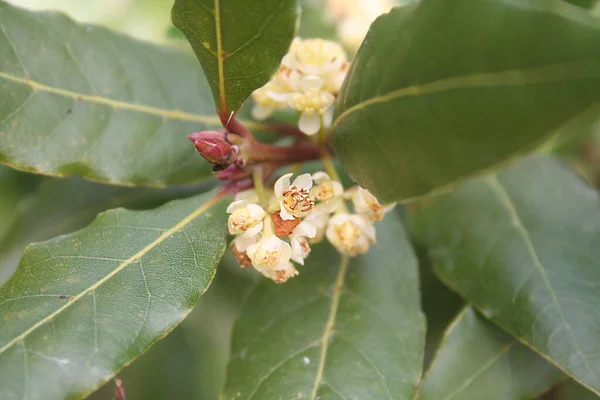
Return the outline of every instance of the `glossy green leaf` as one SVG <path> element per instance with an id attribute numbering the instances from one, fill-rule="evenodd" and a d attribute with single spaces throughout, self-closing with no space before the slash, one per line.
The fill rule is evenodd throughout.
<path id="1" fill-rule="evenodd" d="M 0 165 L 0 243 L 10 235 L 12 229 L 18 218 L 19 210 L 18 210 L 20 201 L 35 189 L 40 180 L 39 177 L 14 170 Z M 0 277 L 2 269 L 0 265 Z"/>
<path id="2" fill-rule="evenodd" d="M 89 224 L 97 214 L 110 208 L 123 207 L 138 209 L 148 209 L 156 207 L 170 200 L 186 197 L 206 191 L 208 184 L 180 187 L 173 187 L 168 189 L 128 188 L 99 184 L 76 179 L 66 179 L 44 178 L 1 167 L 11 172 L 5 175 L 0 174 L 0 187 L 4 188 L 18 181 L 20 190 L 24 190 L 28 181 L 38 181 L 35 190 L 29 190 L 17 198 L 13 198 L 13 204 L 2 205 L 6 199 L 14 197 L 14 193 L 8 190 L 4 192 L 0 191 L 0 230 L 7 227 L 8 233 L 5 238 L 0 237 L 0 287 L 15 270 L 26 246 L 33 242 L 44 241 L 60 235 L 69 233 L 82 228 Z"/>
<path id="3" fill-rule="evenodd" d="M 588 390 L 574 381 L 570 380 L 556 389 L 555 388 L 555 393 L 554 400 L 598 400 L 599 396 Z M 553 400 L 552 398 L 547 400 Z"/>
<path id="4" fill-rule="evenodd" d="M 215 129 L 221 126 L 209 97 L 210 89 L 192 56 L 172 49 L 141 43 L 99 27 L 78 25 L 65 16 L 54 13 L 35 13 L 17 8 L 0 1 L 0 135 L 0 161 L 15 168 L 41 174 L 58 176 L 79 175 L 94 180 L 116 184 L 159 186 L 200 181 L 209 177 L 212 166 L 202 160 L 186 137 L 190 133 L 205 129 Z"/>
<path id="5" fill-rule="evenodd" d="M 451 287 L 459 292 L 486 316 L 594 391 L 600 392 L 600 338 L 598 334 L 600 294 L 596 283 L 600 281 L 600 200 L 597 193 L 552 156 L 535 156 L 527 159 L 496 174 L 469 182 L 452 193 L 440 197 L 414 211 L 413 221 L 421 238 L 427 245 L 438 276 Z"/>
<path id="6" fill-rule="evenodd" d="M 555 384 L 564 379 L 562 372 L 513 338 L 477 314 L 472 308 L 468 307 L 459 314 L 446 331 L 444 339 L 429 370 L 420 386 L 418 400 L 472 400 L 476 399 L 499 400 L 529 399 L 549 390 Z"/>
<path id="7" fill-rule="evenodd" d="M 589 113 L 600 115 L 600 20 L 586 11 L 559 0 L 423 0 L 394 10 L 375 21 L 353 62 L 338 100 L 335 119 L 332 127 L 334 148 L 352 178 L 385 202 L 407 200 L 447 186 L 479 171 L 496 167 L 504 161 L 541 144 L 564 126 Z"/>
<path id="8" fill-rule="evenodd" d="M 598 2 L 598 0 L 564 0 L 570 3 L 574 4 L 581 7 L 589 8 L 593 8 Z"/>
<path id="9" fill-rule="evenodd" d="M 316 246 L 299 275 L 281 286 L 265 280 L 251 294 L 234 328 L 232 356 L 228 369 L 228 377 L 222 397 L 228 399 L 250 400 L 283 398 L 324 399 L 343 398 L 352 399 L 410 399 L 415 390 L 421 371 L 424 340 L 424 319 L 420 310 L 417 263 L 398 216 L 391 212 L 383 222 L 377 225 L 378 242 L 367 255 L 345 262 L 327 242 Z"/>
<path id="10" fill-rule="evenodd" d="M 198 301 L 192 312 L 175 330 L 139 358 L 132 364 L 119 373 L 119 377 L 123 382 L 128 400 L 217 400 L 224 381 L 225 368 L 228 358 L 232 325 L 239 312 L 243 301 L 252 288 L 254 283 L 259 276 L 248 269 L 242 270 L 230 251 L 226 253 L 218 267 L 217 273 L 209 289 Z M 111 400 L 114 396 L 114 382 L 109 381 L 104 387 L 93 394 L 88 400 Z"/>
<path id="11" fill-rule="evenodd" d="M 294 36 L 299 10 L 297 0 L 175 0 L 172 12 L 173 23 L 185 34 L 201 64 L 209 81 L 217 109 L 224 115 L 237 111 L 254 90 L 264 85 L 278 68 Z"/>
<path id="12" fill-rule="evenodd" d="M 144 211 L 111 210 L 99 215 L 91 225 L 80 231 L 28 247 L 15 274 L 0 290 L 0 371 L 0 397 L 7 400 L 27 398 L 59 399 L 84 397 L 174 328 L 190 311 L 199 295 L 205 291 L 214 276 L 216 265 L 224 252 L 226 241 L 226 201 L 216 199 L 214 191 L 187 199 L 174 201 L 154 210 Z"/>
<path id="13" fill-rule="evenodd" d="M 458 313 L 464 306 L 464 301 L 454 292 L 448 288 L 437 278 L 433 272 L 431 263 L 424 249 L 416 247 L 419 262 L 420 272 L 421 303 L 426 319 L 426 337 L 424 361 L 424 368 L 427 369 L 443 337 L 447 327 L 455 318 Z"/>

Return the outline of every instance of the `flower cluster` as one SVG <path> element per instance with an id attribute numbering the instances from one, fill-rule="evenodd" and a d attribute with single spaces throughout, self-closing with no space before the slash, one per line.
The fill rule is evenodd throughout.
<path id="1" fill-rule="evenodd" d="M 336 23 L 339 36 L 346 47 L 353 51 L 357 50 L 361 44 L 372 22 L 380 15 L 389 11 L 398 4 L 398 0 L 329 0 L 326 2 L 327 16 Z M 400 4 L 407 2 L 401 0 Z"/>
<path id="2" fill-rule="evenodd" d="M 309 136 L 317 133 L 323 127 L 329 126 L 331 122 L 334 102 L 343 82 L 349 65 L 346 54 L 342 47 L 337 43 L 320 39 L 314 39 L 302 40 L 295 37 L 288 52 L 282 60 L 281 66 L 273 78 L 264 86 L 258 89 L 252 94 L 255 104 L 253 110 L 253 116 L 260 120 L 268 118 L 275 110 L 291 108 L 300 113 L 299 124 L 300 130 Z"/>
<path id="3" fill-rule="evenodd" d="M 295 264 L 303 265 L 311 250 L 311 245 L 326 238 L 341 253 L 353 256 L 366 253 L 376 239 L 374 222 L 381 220 L 386 210 L 371 193 L 361 187 L 355 187 L 345 191 L 341 183 L 322 171 L 312 175 L 304 173 L 291 181 L 292 174 L 286 174 L 277 180 L 272 191 L 265 193 L 258 193 L 256 189 L 240 192 L 226 210 L 229 214 L 228 225 L 229 232 L 235 237 L 232 243 L 232 250 L 242 267 L 252 266 L 266 277 L 276 282 L 281 283 L 298 274 Z M 352 203 L 353 213 L 348 212 L 347 200 Z"/>

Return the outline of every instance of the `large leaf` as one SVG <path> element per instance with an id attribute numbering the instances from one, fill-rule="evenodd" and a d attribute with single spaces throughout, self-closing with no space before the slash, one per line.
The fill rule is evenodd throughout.
<path id="1" fill-rule="evenodd" d="M 52 13 L 35 13 L 16 8 L 0 1 L 0 134 L 0 161 L 18 169 L 54 176 L 80 175 L 89 179 L 118 184 L 160 186 L 170 184 L 195 182 L 207 178 L 212 167 L 198 156 L 186 137 L 191 132 L 220 127 L 220 121 L 214 114 L 214 108 L 209 98 L 209 87 L 193 57 L 177 51 L 138 42 L 98 27 L 78 25 L 63 15 Z"/>
<path id="2" fill-rule="evenodd" d="M 586 114 L 599 112 L 600 82 L 600 21 L 588 12 L 559 0 L 453 0 L 424 0 L 394 10 L 375 22 L 355 58 L 339 98 L 332 130 L 335 150 L 352 178 L 384 201 L 405 200 L 442 188 L 478 171 L 494 167 L 503 161 L 538 145 L 567 124 Z"/>
<path id="3" fill-rule="evenodd" d="M 424 361 L 424 368 L 428 367 L 440 343 L 443 339 L 447 326 L 455 319 L 457 314 L 464 306 L 464 302 L 462 298 L 448 288 L 437 278 L 433 272 L 431 263 L 424 249 L 417 247 L 417 253 L 419 262 L 420 272 L 421 301 L 424 314 L 426 318 L 426 337 Z"/>
<path id="4" fill-rule="evenodd" d="M 7 191 L 0 191 L 0 231 L 4 229 L 8 232 L 5 238 L 0 237 L 0 287 L 16 268 L 24 250 L 29 243 L 42 241 L 83 228 L 91 222 L 97 214 L 110 208 L 123 207 L 138 209 L 147 209 L 156 207 L 172 199 L 186 197 L 206 191 L 206 184 L 165 189 L 129 188 L 99 184 L 76 179 L 43 178 L 2 167 L 7 170 L 7 174 L 0 174 L 0 186 Z M 40 181 L 34 190 L 24 191 L 31 181 Z M 11 191 L 10 186 L 14 187 L 18 182 L 19 186 Z M 19 197 L 14 196 L 23 191 Z M 11 199 L 13 204 L 7 201 Z"/>
<path id="5" fill-rule="evenodd" d="M 486 316 L 557 365 L 566 372 L 595 391 L 600 392 L 600 338 L 598 334 L 600 294 L 597 286 L 600 279 L 600 201 L 598 194 L 551 156 L 536 156 L 528 159 L 497 174 L 469 182 L 451 194 L 440 197 L 415 211 L 414 222 L 422 239 L 426 242 L 437 273 L 445 283 L 461 293 Z"/>
<path id="6" fill-rule="evenodd" d="M 272 76 L 279 66 L 282 58 L 286 52 L 294 35 L 299 11 L 297 0 L 176 0 L 171 14 L 173 22 L 187 37 L 207 76 L 218 110 L 225 115 L 238 110 L 242 104 L 254 90 L 264 85 Z"/>
<path id="7" fill-rule="evenodd" d="M 223 395 L 223 399 L 290 399 L 294 398 L 406 399 L 411 397 L 420 377 L 424 340 L 424 320 L 419 305 L 418 274 L 415 256 L 405 236 L 399 217 L 391 212 L 382 223 L 378 224 L 378 242 L 367 255 L 345 262 L 326 242 L 316 247 L 297 277 L 281 286 L 265 281 L 251 294 L 234 329 L 232 356 L 228 369 L 228 377 Z"/>
<path id="8" fill-rule="evenodd" d="M 46 399 L 81 398 L 103 383 L 176 326 L 190 311 L 199 295 L 207 288 L 215 273 L 215 268 L 225 249 L 226 231 L 225 200 L 218 201 L 213 192 L 187 199 L 174 201 L 152 211 L 130 211 L 119 209 L 100 214 L 90 226 L 78 232 L 28 247 L 16 273 L 0 290 L 0 313 L 3 322 L 0 334 L 0 394 L 1 399 L 41 398 Z"/>
<path id="9" fill-rule="evenodd" d="M 39 177 L 17 171 L 0 165 L 0 244 L 10 234 L 12 228 L 19 216 L 19 204 L 23 198 L 27 196 L 30 192 L 34 191 L 40 180 Z M 0 265 L 0 281 L 1 283 L 2 268 Z"/>
<path id="10" fill-rule="evenodd" d="M 529 399 L 549 390 L 552 386 L 564 378 L 561 371 L 480 316 L 471 308 L 466 308 L 456 318 L 449 327 L 433 362 L 420 387 L 418 400 L 472 400 L 476 399 L 497 400 Z"/>
<path id="11" fill-rule="evenodd" d="M 258 275 L 247 269 L 242 270 L 230 251 L 226 253 L 218 267 L 217 273 L 209 289 L 198 301 L 191 314 L 171 333 L 119 374 L 119 378 L 123 381 L 128 400 L 166 400 L 170 399 L 191 400 L 217 400 L 223 384 L 230 343 L 229 340 L 233 323 L 241 307 L 241 303 L 251 290 Z M 104 387 L 93 394 L 88 400 L 109 400 L 114 398 L 114 382 L 109 381 Z"/>
<path id="12" fill-rule="evenodd" d="M 575 382 L 571 380 L 555 389 L 556 394 L 554 398 L 556 400 L 598 400 L 599 396 L 591 392 Z M 547 399 L 552 400 L 552 398 Z"/>

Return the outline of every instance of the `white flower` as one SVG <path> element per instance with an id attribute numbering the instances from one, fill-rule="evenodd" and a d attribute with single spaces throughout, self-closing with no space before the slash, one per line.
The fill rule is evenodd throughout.
<path id="1" fill-rule="evenodd" d="M 392 9 L 399 2 L 392 0 L 326 0 L 327 10 L 332 18 L 338 22 L 338 32 L 344 44 L 352 50 L 356 51 L 362 42 L 372 22 L 380 15 Z"/>
<path id="2" fill-rule="evenodd" d="M 379 203 L 375 196 L 371 194 L 368 190 L 358 187 L 352 194 L 352 200 L 355 212 L 363 216 L 371 222 L 380 221 L 383 219 L 384 213 L 390 210 L 393 206 L 386 208 Z"/>
<path id="3" fill-rule="evenodd" d="M 321 39 L 311 39 L 303 40 L 299 38 L 295 38 L 292 43 L 290 49 L 282 61 L 282 65 L 286 66 L 292 70 L 298 70 L 305 76 L 310 75 L 314 75 L 322 78 L 324 89 L 333 94 L 337 94 L 345 77 L 348 66 L 347 56 L 343 48 L 338 44 L 334 42 Z"/>
<path id="4" fill-rule="evenodd" d="M 292 263 L 288 261 L 287 263 L 283 263 L 274 269 L 267 269 L 259 270 L 264 276 L 272 280 L 277 283 L 284 283 L 290 278 L 298 275 L 298 272 Z"/>
<path id="5" fill-rule="evenodd" d="M 298 176 L 290 186 L 290 177 L 294 174 L 290 173 L 283 176 L 276 181 L 274 188 L 276 199 L 279 203 L 280 207 L 280 217 L 284 220 L 292 220 L 296 217 L 303 217 L 308 215 L 313 210 L 314 202 L 310 195 L 310 191 L 313 182 L 310 174 L 303 174 Z"/>
<path id="6" fill-rule="evenodd" d="M 366 253 L 370 245 L 375 243 L 375 229 L 372 224 L 359 215 L 342 213 L 333 216 L 330 220 L 326 231 L 326 235 L 328 239 L 336 248 L 339 252 L 353 256 Z"/>
<path id="7" fill-rule="evenodd" d="M 246 253 L 252 262 L 252 265 L 258 270 L 262 272 L 266 270 L 273 270 L 285 268 L 291 257 L 291 253 L 292 253 L 290 245 L 274 235 L 268 235 L 263 237 L 257 242 L 251 245 L 246 249 Z"/>
<path id="8" fill-rule="evenodd" d="M 300 85 L 302 93 L 294 93 L 290 98 L 290 106 L 300 112 L 299 127 L 301 131 L 309 135 L 315 134 L 320 130 L 322 116 L 330 110 L 335 100 L 335 96 L 326 91 L 322 90 L 324 83 L 321 77 L 310 75 L 302 78 Z"/>
<path id="9" fill-rule="evenodd" d="M 236 235 L 241 234 L 245 237 L 252 237 L 259 233 L 263 227 L 263 219 L 265 218 L 266 214 L 265 210 L 259 205 L 250 203 L 244 200 L 233 201 L 228 207 L 227 211 L 230 215 L 228 219 L 228 226 L 230 234 Z"/>
<path id="10" fill-rule="evenodd" d="M 304 220 L 292 231 L 290 238 L 292 253 L 292 260 L 304 266 L 304 261 L 309 254 L 311 250 L 310 246 L 306 238 L 314 238 L 317 232 L 316 227 L 308 221 Z"/>
<path id="11" fill-rule="evenodd" d="M 314 244 L 320 242 L 324 238 L 326 229 L 329 221 L 330 217 L 329 213 L 324 213 L 317 211 L 310 214 L 305 220 L 315 227 L 316 232 L 314 237 L 308 243 Z M 318 208 L 319 204 L 315 207 Z"/>
<path id="12" fill-rule="evenodd" d="M 318 172 L 312 175 L 313 181 L 316 185 L 312 187 L 311 194 L 315 200 L 322 202 L 316 206 L 318 212 L 325 213 L 330 213 L 335 211 L 340 203 L 344 190 L 341 183 L 330 178 L 329 175 L 324 172 Z"/>
<path id="13" fill-rule="evenodd" d="M 249 203 L 257 203 L 259 202 L 259 198 L 258 193 L 256 189 L 250 189 L 242 191 L 241 191 L 236 194 L 234 199 L 235 201 L 244 200 Z"/>
<path id="14" fill-rule="evenodd" d="M 251 245 L 257 242 L 258 235 L 250 237 L 245 237 L 242 235 L 235 237 L 231 244 L 232 248 L 232 252 L 242 267 L 252 266 L 252 262 L 246 253 L 247 248 Z"/>
<path id="15" fill-rule="evenodd" d="M 266 85 L 256 90 L 252 93 L 252 97 L 255 103 L 252 109 L 252 116 L 258 120 L 263 120 L 269 118 L 277 109 L 283 109 L 288 107 L 288 91 L 275 82 L 270 80 Z"/>

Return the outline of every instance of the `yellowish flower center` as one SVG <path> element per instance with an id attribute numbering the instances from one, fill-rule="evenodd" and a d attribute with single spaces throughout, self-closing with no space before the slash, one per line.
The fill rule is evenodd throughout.
<path id="1" fill-rule="evenodd" d="M 290 213 L 295 214 L 303 214 L 307 213 L 311 211 L 314 205 L 314 201 L 311 197 L 308 189 L 302 188 L 292 185 L 287 189 L 282 192 L 282 201 L 283 205 Z"/>
<path id="2" fill-rule="evenodd" d="M 247 230 L 261 222 L 261 219 L 250 215 L 248 208 L 241 208 L 234 210 L 228 219 L 228 226 L 231 234 L 238 234 L 246 232 Z"/>

